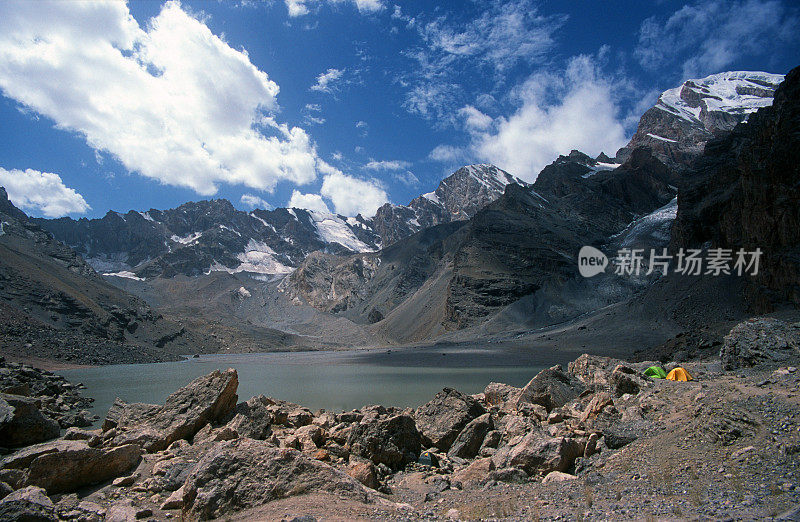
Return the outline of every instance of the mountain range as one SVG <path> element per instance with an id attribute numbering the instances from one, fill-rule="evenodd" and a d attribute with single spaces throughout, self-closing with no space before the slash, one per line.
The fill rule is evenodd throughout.
<path id="1" fill-rule="evenodd" d="M 768 307 L 798 301 L 797 202 L 797 70 L 786 76 L 754 72 L 729 72 L 689 81 L 663 93 L 654 107 L 645 112 L 630 143 L 611 158 L 603 154 L 594 158 L 575 150 L 546 166 L 531 185 L 492 165 L 466 165 L 444 179 L 433 192 L 416 197 L 407 205 L 383 205 L 373 217 L 349 217 L 298 209 L 238 211 L 226 200 L 199 201 L 168 210 L 110 212 L 101 219 L 26 219 L 27 226 L 40 228 L 87 260 L 78 272 L 109 287 L 108 282 L 157 308 L 164 322 L 181 325 L 199 340 L 194 351 L 289 349 L 517 338 L 578 350 L 588 329 L 602 328 L 620 351 L 662 344 L 705 314 L 708 324 L 731 321 L 707 300 L 728 281 L 704 279 L 692 285 L 668 276 L 621 277 L 609 271 L 589 280 L 577 275 L 576 254 L 586 244 L 611 254 L 619 248 L 663 248 L 760 245 L 770 255 L 760 276 L 745 281 L 739 314 L 753 306 Z M 679 302 L 704 302 L 691 318 L 678 311 Z M 669 287 L 671 298 L 653 293 Z"/>

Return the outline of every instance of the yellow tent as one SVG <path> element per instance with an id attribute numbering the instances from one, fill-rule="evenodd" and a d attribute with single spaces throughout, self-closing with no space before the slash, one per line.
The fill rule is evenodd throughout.
<path id="1" fill-rule="evenodd" d="M 666 378 L 667 380 L 678 381 L 690 381 L 694 379 L 691 376 L 685 369 L 681 367 L 677 367 L 669 372 Z"/>

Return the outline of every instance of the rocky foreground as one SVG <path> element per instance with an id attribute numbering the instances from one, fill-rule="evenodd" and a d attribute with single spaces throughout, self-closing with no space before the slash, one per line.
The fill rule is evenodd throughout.
<path id="1" fill-rule="evenodd" d="M 448 388 L 415 410 L 370 406 L 344 413 L 314 412 L 300 406 L 260 395 L 238 404 L 236 370 L 217 371 L 197 379 L 168 397 L 163 405 L 129 404 L 117 400 L 97 430 L 71 427 L 61 436 L 53 407 L 73 392 L 67 382 L 43 371 L 26 384 L 21 377 L 37 371 L 17 364 L 1 368 L 0 435 L 5 446 L 17 448 L 0 461 L 0 520 L 43 520 L 232 519 L 237 520 L 484 519 L 757 518 L 800 515 L 800 370 L 800 325 L 762 318 L 744 322 L 730 332 L 718 357 L 684 365 L 695 378 L 692 382 L 652 380 L 641 373 L 650 363 L 629 364 L 612 358 L 583 355 L 563 369 L 558 366 L 541 371 L 522 389 L 491 382 L 483 393 L 470 396 Z M 44 388 L 30 382 L 61 386 L 58 398 L 46 401 Z"/>

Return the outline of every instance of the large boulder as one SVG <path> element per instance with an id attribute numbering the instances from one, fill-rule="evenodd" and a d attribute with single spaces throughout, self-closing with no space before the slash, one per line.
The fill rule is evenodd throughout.
<path id="1" fill-rule="evenodd" d="M 494 428 L 490 413 L 486 413 L 468 423 L 460 433 L 448 451 L 448 456 L 466 459 L 474 458 L 478 453 L 485 438 L 487 433 Z"/>
<path id="2" fill-rule="evenodd" d="M 400 469 L 410 462 L 416 461 L 421 449 L 421 437 L 413 418 L 408 415 L 401 414 L 392 416 L 369 419 L 365 418 L 359 423 L 352 426 L 347 442 L 350 448 L 351 453 L 370 460 L 375 464 L 383 464 L 395 470 Z"/>
<path id="3" fill-rule="evenodd" d="M 0 501 L 0 520 L 11 522 L 55 522 L 59 520 L 55 512 L 55 507 L 52 501 L 48 497 L 43 489 L 31 486 L 16 491 L 8 495 Z"/>
<path id="4" fill-rule="evenodd" d="M 141 447 L 134 445 L 125 445 L 108 449 L 92 448 L 85 444 L 81 446 L 41 455 L 31 461 L 25 481 L 29 485 L 34 485 L 46 489 L 50 494 L 74 491 L 84 486 L 103 482 L 127 473 L 136 467 L 141 459 Z"/>
<path id="5" fill-rule="evenodd" d="M 531 431 L 519 443 L 512 447 L 503 447 L 492 458 L 496 468 L 516 468 L 524 470 L 528 475 L 545 475 L 553 471 L 565 471 L 574 463 L 575 459 L 583 455 L 586 444 L 586 438 L 562 437 L 552 437 L 543 432 L 537 431 Z"/>
<path id="6" fill-rule="evenodd" d="M 354 478 L 328 465 L 305 456 L 296 450 L 272 446 L 266 442 L 249 439 L 238 439 L 219 443 L 209 450 L 197 464 L 185 482 L 183 499 L 184 513 L 189 520 L 205 520 L 224 516 L 237 511 L 261 505 L 271 501 L 312 492 L 318 493 L 325 492 L 365 502 L 374 499 L 372 492 Z"/>
<path id="7" fill-rule="evenodd" d="M 526 403 L 543 405 L 548 412 L 564 405 L 580 395 L 585 390 L 585 386 L 578 379 L 564 372 L 559 364 L 540 372 L 523 388 L 517 400 L 518 406 Z"/>
<path id="8" fill-rule="evenodd" d="M 609 378 L 609 384 L 615 395 L 620 397 L 626 394 L 638 394 L 641 389 L 648 386 L 647 381 L 631 368 L 623 365 L 617 365 Z"/>
<path id="9" fill-rule="evenodd" d="M 762 362 L 785 360 L 788 356 L 796 354 L 800 345 L 800 329 L 785 322 L 771 318 L 753 318 L 738 324 L 725 336 L 723 346 L 720 352 L 720 356 L 723 366 L 727 370 L 732 370 L 743 367 L 752 367 Z"/>
<path id="10" fill-rule="evenodd" d="M 415 411 L 414 416 L 418 428 L 424 437 L 427 444 L 436 447 L 442 451 L 448 451 L 453 442 L 464 427 L 472 420 L 486 413 L 485 409 L 476 399 L 451 388 L 445 388 L 429 402 L 421 406 Z"/>
<path id="11" fill-rule="evenodd" d="M 237 404 L 233 413 L 233 417 L 226 425 L 235 430 L 242 437 L 263 440 L 267 439 L 271 434 L 271 425 L 274 421 L 274 417 L 270 409 L 276 405 L 276 402 L 269 398 L 262 395 L 253 397 L 244 403 Z"/>
<path id="12" fill-rule="evenodd" d="M 490 382 L 484 390 L 484 394 L 485 402 L 491 406 L 496 406 L 502 409 L 504 409 L 507 403 L 515 403 L 522 389 L 503 383 Z"/>
<path id="13" fill-rule="evenodd" d="M 26 446 L 58 437 L 60 433 L 60 427 L 58 423 L 43 416 L 39 409 L 39 402 L 35 399 L 19 395 L 5 394 L 0 394 L 0 446 L 13 447 Z"/>
<path id="14" fill-rule="evenodd" d="M 163 450 L 176 440 L 192 438 L 202 427 L 209 423 L 220 423 L 223 419 L 228 418 L 235 407 L 237 399 L 238 376 L 235 369 L 229 369 L 223 372 L 218 370 L 193 381 L 168 397 L 163 406 L 135 404 L 115 404 L 111 411 L 112 417 L 107 416 L 104 426 L 117 430 L 109 445 L 137 444 L 149 452 L 153 452 Z"/>
<path id="15" fill-rule="evenodd" d="M 621 360 L 609 357 L 583 354 L 576 359 L 568 363 L 567 372 L 575 377 L 588 386 L 597 386 L 604 387 L 609 384 L 609 378 L 614 368 L 618 365 L 624 363 Z"/>
<path id="16" fill-rule="evenodd" d="M 62 451 L 82 449 L 87 445 L 86 441 L 57 439 L 53 441 L 32 445 L 21 449 L 3 458 L 0 462 L 0 468 L 5 469 L 24 469 L 30 466 L 31 462 L 42 455 Z"/>

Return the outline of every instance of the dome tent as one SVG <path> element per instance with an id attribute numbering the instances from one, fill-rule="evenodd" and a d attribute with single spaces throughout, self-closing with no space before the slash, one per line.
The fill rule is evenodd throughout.
<path id="1" fill-rule="evenodd" d="M 644 375 L 652 378 L 659 379 L 663 379 L 667 378 L 667 373 L 662 367 L 658 366 L 651 366 L 644 371 Z"/>
<path id="2" fill-rule="evenodd" d="M 666 377 L 667 380 L 678 381 L 689 381 L 693 380 L 692 376 L 682 367 L 677 367 L 672 370 L 669 373 Z"/>

